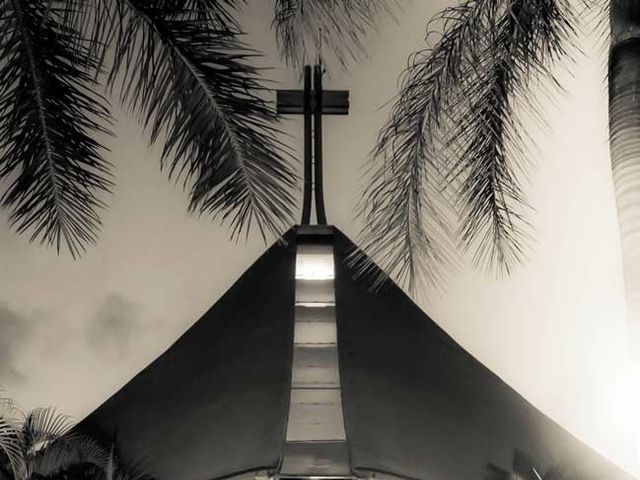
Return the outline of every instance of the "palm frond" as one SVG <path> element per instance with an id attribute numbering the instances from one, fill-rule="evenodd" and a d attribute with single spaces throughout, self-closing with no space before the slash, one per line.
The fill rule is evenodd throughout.
<path id="1" fill-rule="evenodd" d="M 59 414 L 52 408 L 39 408 L 24 414 L 10 398 L 0 396 L 0 461 L 8 462 L 9 474 L 13 480 L 27 480 L 31 478 L 49 478 L 53 475 L 77 465 L 92 465 L 103 472 L 107 472 L 110 459 L 110 452 L 92 438 L 72 430 L 72 425 L 67 416 Z M 0 466 L 6 470 L 5 465 Z"/>
<path id="2" fill-rule="evenodd" d="M 0 415 L 4 418 L 9 420 L 14 423 L 18 422 L 24 415 L 22 411 L 14 400 L 6 395 L 5 391 L 0 387 Z"/>
<path id="3" fill-rule="evenodd" d="M 208 24 L 216 34 L 226 33 L 231 36 L 241 33 L 242 29 L 237 20 L 236 15 L 241 4 L 245 3 L 245 0 L 175 0 L 178 7 L 182 13 L 204 22 Z"/>
<path id="4" fill-rule="evenodd" d="M 128 465 L 124 466 L 116 451 L 115 445 L 112 445 L 109 453 L 107 465 L 105 469 L 105 480 L 150 480 L 151 477 L 145 473 L 143 468 L 139 465 Z"/>
<path id="5" fill-rule="evenodd" d="M 5 0 L 0 18 L 0 55 L 3 59 L 0 69 L 0 139 L 0 180 L 7 182 L 0 200 L 2 206 L 10 209 L 10 223 L 20 233 L 28 233 L 31 239 L 55 246 L 59 250 L 64 245 L 75 258 L 84 251 L 87 245 L 95 242 L 101 225 L 98 212 L 105 205 L 99 196 L 111 187 L 109 165 L 102 156 L 104 148 L 95 138 L 109 133 L 104 126 L 110 119 L 106 99 L 94 91 L 94 75 L 89 72 L 96 62 L 79 32 L 70 28 L 67 18 L 70 12 L 79 9 L 82 0 L 70 0 L 64 3 L 43 1 L 26 2 L 18 0 Z"/>
<path id="6" fill-rule="evenodd" d="M 411 165 L 400 165 L 390 172 L 377 171 L 369 175 L 374 180 L 359 207 L 362 216 L 366 222 L 360 236 L 361 249 L 353 253 L 349 259 L 350 265 L 355 268 L 356 275 L 369 280 L 373 290 L 380 288 L 389 276 L 415 294 L 423 279 L 433 286 L 437 286 L 444 267 L 449 268 L 455 264 L 451 239 L 451 226 L 448 213 L 450 209 L 439 185 L 440 176 L 437 170 L 431 170 L 416 162 Z"/>
<path id="7" fill-rule="evenodd" d="M 432 21 L 441 24 L 445 33 L 431 48 L 418 52 L 410 58 L 409 64 L 402 77 L 400 92 L 394 103 L 389 119 L 380 132 L 371 160 L 367 177 L 371 179 L 359 210 L 366 222 L 359 239 L 363 250 L 388 273 L 412 289 L 422 278 L 436 285 L 443 264 L 451 263 L 450 214 L 442 187 L 444 170 L 437 153 L 441 141 L 439 129 L 445 118 L 444 111 L 454 88 L 465 74 L 468 67 L 467 56 L 470 49 L 482 40 L 480 22 L 484 8 L 491 2 L 479 0 L 446 9 Z M 368 269 L 366 260 L 357 268 L 365 275 Z"/>
<path id="8" fill-rule="evenodd" d="M 58 5 L 58 22 L 63 30 L 75 32 L 68 45 L 68 49 L 74 52 L 79 52 L 80 59 L 87 54 L 93 61 L 84 64 L 85 70 L 91 72 L 96 78 L 102 70 L 109 44 L 113 39 L 113 18 L 104 17 L 103 14 L 107 12 L 102 0 L 91 0 L 75 1 L 57 0 L 56 2 L 48 1 L 48 6 Z"/>
<path id="9" fill-rule="evenodd" d="M 115 65 L 110 80 L 111 85 L 119 83 L 123 103 L 130 105 L 150 132 L 152 144 L 163 138 L 162 162 L 171 177 L 182 180 L 190 189 L 190 210 L 210 214 L 231 226 L 232 235 L 235 239 L 255 222 L 266 240 L 267 232 L 278 235 L 290 224 L 293 214 L 296 177 L 285 147 L 279 140 L 274 111 L 263 97 L 267 89 L 259 80 L 258 70 L 248 62 L 257 53 L 247 48 L 239 41 L 237 27 L 232 22 L 231 2 L 205 0 L 150 2 L 139 0 L 125 0 L 116 4 L 119 31 L 115 51 Z M 200 15 L 212 15 L 216 22 L 203 22 Z"/>
<path id="10" fill-rule="evenodd" d="M 35 452 L 45 446 L 50 442 L 62 437 L 72 426 L 68 416 L 57 413 L 55 409 L 47 407 L 34 409 L 27 414 L 22 427 L 22 436 L 24 440 L 27 451 L 31 452 Z"/>
<path id="11" fill-rule="evenodd" d="M 509 271 L 521 258 L 528 225 L 522 212 L 527 206 L 517 178 L 525 166 L 525 137 L 514 104 L 515 96 L 535 115 L 536 106 L 527 95 L 535 77 L 546 76 L 552 79 L 550 64 L 563 55 L 574 34 L 571 11 L 565 0 L 468 0 L 459 5 L 446 9 L 432 20 L 443 32 L 431 47 L 414 54 L 402 78 L 401 90 L 393 106 L 389 119 L 381 131 L 371 159 L 371 183 L 361 210 L 367 220 L 362 234 L 366 248 L 384 260 L 383 269 L 408 271 L 408 276 L 419 275 L 433 281 L 438 262 L 451 256 L 434 254 L 443 248 L 448 215 L 445 200 L 454 204 L 461 217 L 461 246 L 475 249 L 474 263 Z M 436 36 L 433 27 L 428 39 Z"/>
<path id="12" fill-rule="evenodd" d="M 449 110 L 452 127 L 448 136 L 449 179 L 463 178 L 456 188 L 461 200 L 461 242 L 464 249 L 475 249 L 474 263 L 489 269 L 496 268 L 508 274 L 524 257 L 529 225 L 523 212 L 528 207 L 518 179 L 525 173 L 527 161 L 526 131 L 513 104 L 519 99 L 522 109 L 539 116 L 539 110 L 530 89 L 535 80 L 544 77 L 553 81 L 553 74 L 550 67 L 558 58 L 565 56 L 574 36 L 574 18 L 569 5 L 562 0 L 540 0 L 534 1 L 512 0 L 502 5 L 487 6 L 485 13 L 486 34 L 479 50 L 473 52 L 474 63 L 472 73 L 463 83 L 459 94 L 469 99 L 455 102 Z"/>
<path id="13" fill-rule="evenodd" d="M 11 414 L 4 411 L 0 415 L 0 452 L 7 458 L 12 474 L 15 479 L 23 478 L 26 469 L 26 465 L 24 461 L 23 448 L 19 427 L 14 420 Z"/>
<path id="14" fill-rule="evenodd" d="M 281 56 L 288 64 L 298 68 L 315 60 L 317 55 L 326 53 L 336 58 L 344 69 L 349 61 L 357 61 L 366 51 L 363 41 L 366 34 L 375 24 L 378 17 L 383 14 L 392 14 L 397 5 L 396 1 L 382 0 L 326 0 L 320 1 L 306 0 L 276 0 L 272 24 Z"/>
<path id="15" fill-rule="evenodd" d="M 51 441 L 43 448 L 33 454 L 29 462 L 29 469 L 30 473 L 39 475 L 41 477 L 49 477 L 62 470 L 69 468 L 70 466 L 82 464 L 90 464 L 95 466 L 102 470 L 106 470 L 109 462 L 109 452 L 91 438 L 87 436 L 74 433 L 58 437 Z"/>
<path id="16" fill-rule="evenodd" d="M 579 18 L 583 19 L 584 23 L 592 26 L 590 33 L 594 33 L 598 41 L 597 45 L 598 49 L 598 53 L 603 53 L 608 51 L 611 42 L 610 33 L 611 11 L 611 0 L 582 0 L 580 3 L 580 10 L 578 14 Z M 606 58 L 605 54 L 602 58 Z"/>

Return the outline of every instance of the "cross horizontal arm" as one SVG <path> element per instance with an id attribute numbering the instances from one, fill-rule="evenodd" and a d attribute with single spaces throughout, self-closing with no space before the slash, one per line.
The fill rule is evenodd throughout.
<path id="1" fill-rule="evenodd" d="M 349 90 L 324 90 L 322 93 L 322 114 L 337 115 L 347 115 L 349 112 Z M 278 114 L 304 114 L 304 94 L 303 90 L 278 90 L 276 103 L 277 107 Z M 312 101 L 312 114 L 316 111 Z"/>

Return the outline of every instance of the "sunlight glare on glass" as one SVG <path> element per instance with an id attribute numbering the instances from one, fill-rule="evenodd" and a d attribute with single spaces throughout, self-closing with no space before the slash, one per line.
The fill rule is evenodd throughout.
<path id="1" fill-rule="evenodd" d="M 335 302 L 296 302 L 296 306 L 306 307 L 313 308 L 324 308 L 331 307 L 335 305 Z"/>
<path id="2" fill-rule="evenodd" d="M 334 271 L 332 245 L 302 245 L 298 247 L 296 259 L 296 279 L 305 280 L 329 280 L 334 279 Z"/>

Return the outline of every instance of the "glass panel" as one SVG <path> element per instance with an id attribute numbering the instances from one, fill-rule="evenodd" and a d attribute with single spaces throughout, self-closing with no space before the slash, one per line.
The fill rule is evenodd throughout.
<path id="1" fill-rule="evenodd" d="M 340 390 L 336 389 L 291 389 L 291 401 L 287 432 L 287 441 L 324 440 L 345 440 L 345 435 L 341 405 Z"/>
<path id="2" fill-rule="evenodd" d="M 334 278 L 333 251 L 332 245 L 299 245 L 296 258 L 296 279 L 315 280 L 326 280 Z"/>
<path id="3" fill-rule="evenodd" d="M 339 388 L 338 357 L 337 346 L 333 345 L 331 346 L 315 347 L 308 347 L 298 346 L 294 347 L 293 368 L 293 388 Z"/>
<path id="4" fill-rule="evenodd" d="M 334 280 L 296 280 L 296 303 L 301 303 L 307 305 L 316 303 L 329 304 L 333 305 L 335 301 L 334 290 Z"/>
<path id="5" fill-rule="evenodd" d="M 285 444 L 284 453 L 284 459 L 280 475 L 294 476 L 298 477 L 302 476 L 345 477 L 351 477 L 350 472 L 348 459 L 349 459 L 346 442 L 342 441 L 336 442 L 290 442 Z"/>
<path id="6" fill-rule="evenodd" d="M 294 344 L 301 344 L 310 345 L 335 344 L 337 341 L 337 331 L 335 323 L 323 322 L 299 322 L 301 323 L 296 323 L 294 331 Z"/>
<path id="7" fill-rule="evenodd" d="M 295 310 L 295 322 L 335 322 L 335 307 L 332 302 L 331 306 L 326 306 L 322 308 L 300 305 L 296 305 Z"/>

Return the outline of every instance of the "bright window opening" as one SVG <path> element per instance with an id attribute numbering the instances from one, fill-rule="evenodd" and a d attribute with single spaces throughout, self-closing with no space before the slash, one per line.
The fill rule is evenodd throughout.
<path id="1" fill-rule="evenodd" d="M 333 253 L 331 245 L 299 245 L 296 259 L 296 279 L 305 280 L 329 280 L 334 279 L 334 274 Z"/>

